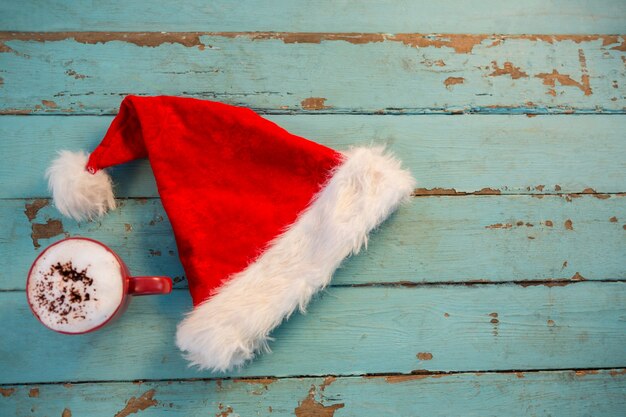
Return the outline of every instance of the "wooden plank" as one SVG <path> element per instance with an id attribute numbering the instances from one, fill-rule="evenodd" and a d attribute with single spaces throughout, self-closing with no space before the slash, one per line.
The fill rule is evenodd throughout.
<path id="1" fill-rule="evenodd" d="M 109 416 L 139 411 L 144 415 L 156 415 L 160 413 L 175 416 L 248 416 L 259 415 L 286 416 L 341 416 L 411 416 L 415 415 L 444 416 L 456 415 L 509 416 L 548 415 L 555 416 L 619 416 L 626 407 L 626 377 L 623 369 L 606 370 L 467 374 L 360 377 L 347 377 L 178 381 L 165 381 L 138 383 L 126 383 L 23 385 L 2 387 L 9 395 L 0 398 L 0 411 L 3 415 L 28 416 L 34 414 L 59 416 L 67 409 L 72 415 Z"/>
<path id="2" fill-rule="evenodd" d="M 467 112 L 490 113 L 570 113 L 624 112 L 626 104 L 625 38 L 621 35 L 453 35 L 345 33 L 223 32 L 212 33 L 62 32 L 56 33 L 0 32 L 0 63 L 2 80 L 0 110 L 8 114 L 43 113 L 102 114 L 116 113 L 121 97 L 129 93 L 182 95 L 221 100 L 229 103 L 245 105 L 266 112 L 401 113 L 444 113 Z"/>
<path id="3" fill-rule="evenodd" d="M 286 0 L 246 0 L 235 3 L 225 0 L 214 0 L 209 4 L 201 0 L 188 0 L 156 6 L 148 0 L 127 2 L 118 0 L 94 3 L 68 2 L 53 0 L 30 0 L 26 2 L 1 2 L 0 7 L 0 28 L 4 30 L 25 31 L 103 30 L 114 31 L 134 30 L 153 31 L 209 30 L 228 31 L 340 31 L 405 32 L 419 30 L 426 32 L 478 33 L 618 33 L 623 30 L 626 17 L 626 6 L 622 0 L 604 0 L 591 2 L 584 0 L 559 0 L 555 1 L 529 0 L 522 2 L 507 0 L 467 0 L 460 3 L 453 0 L 441 0 L 434 2 L 423 0 L 336 1 L 328 0 L 297 2 Z"/>
<path id="4" fill-rule="evenodd" d="M 371 239 L 367 251 L 346 261 L 332 282 L 339 285 L 379 282 L 490 282 L 537 280 L 613 280 L 626 278 L 624 255 L 626 251 L 626 197 L 613 195 L 609 198 L 595 196 L 545 196 L 538 198 L 527 196 L 489 196 L 416 198 L 387 221 Z M 24 275 L 38 253 L 49 244 L 66 236 L 86 236 L 103 241 L 120 254 L 136 275 L 171 275 L 180 287 L 186 287 L 171 227 L 160 201 L 156 199 L 120 200 L 121 207 L 98 222 L 78 223 L 61 217 L 48 200 L 0 200 L 0 230 L 8 231 L 0 238 L 0 258 L 13 260 L 0 271 L 0 289 L 25 289 Z"/>
<path id="5" fill-rule="evenodd" d="M 491 115 L 466 115 L 448 118 L 432 115 L 407 116 L 321 115 L 273 115 L 268 118 L 294 133 L 338 149 L 345 149 L 352 144 L 386 143 L 390 149 L 402 157 L 404 163 L 418 179 L 418 193 L 462 194 L 476 192 L 485 189 L 503 194 L 578 193 L 590 188 L 602 194 L 626 191 L 624 180 L 626 145 L 623 133 L 626 129 L 626 117 L 594 115 L 535 117 Z M 43 176 L 43 172 L 59 149 L 91 150 L 99 143 L 113 117 L 80 117 L 50 116 L 42 117 L 0 116 L 0 198 L 28 198 L 49 196 Z M 120 197 L 158 197 L 149 164 L 145 161 L 114 169 L 112 173 L 117 184 L 116 195 Z"/>
<path id="6" fill-rule="evenodd" d="M 409 373 L 416 371 L 550 370 L 554 369 L 623 367 L 626 326 L 623 317 L 626 312 L 626 282 L 606 283 L 583 282 L 560 287 L 503 284 L 499 285 L 400 287 L 330 288 L 310 304 L 307 315 L 296 314 L 273 333 L 272 354 L 264 355 L 242 369 L 222 376 L 358 375 L 376 373 Z M 174 344 L 175 326 L 192 305 L 186 290 L 176 290 L 168 296 L 137 297 L 119 321 L 92 334 L 73 336 L 57 334 L 40 325 L 29 311 L 23 292 L 0 292 L 0 316 L 11 326 L 6 328 L 0 341 L 0 383 L 131 380 L 211 377 L 210 373 L 189 369 Z"/>

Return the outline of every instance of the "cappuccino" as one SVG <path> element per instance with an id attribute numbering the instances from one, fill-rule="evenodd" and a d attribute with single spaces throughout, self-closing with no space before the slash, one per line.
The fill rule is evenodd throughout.
<path id="1" fill-rule="evenodd" d="M 82 239 L 68 239 L 52 246 L 45 250 L 32 267 L 28 281 L 27 292 L 29 302 L 33 311 L 42 323 L 54 330 L 67 333 L 82 333 L 98 327 L 114 315 L 124 299 L 124 277 L 120 263 L 114 254 L 98 243 Z"/>

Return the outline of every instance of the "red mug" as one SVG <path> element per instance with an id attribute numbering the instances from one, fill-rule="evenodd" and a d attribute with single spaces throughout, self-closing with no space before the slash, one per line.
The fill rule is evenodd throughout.
<path id="1" fill-rule="evenodd" d="M 27 299 L 31 311 L 40 322 L 50 329 L 60 333 L 74 335 L 95 331 L 117 319 L 127 308 L 133 296 L 167 294 L 171 292 L 172 282 L 169 277 L 155 276 L 131 276 L 128 267 L 115 252 L 102 243 L 92 239 L 80 237 L 71 237 L 59 241 L 47 247 L 34 261 L 29 271 L 26 286 Z"/>

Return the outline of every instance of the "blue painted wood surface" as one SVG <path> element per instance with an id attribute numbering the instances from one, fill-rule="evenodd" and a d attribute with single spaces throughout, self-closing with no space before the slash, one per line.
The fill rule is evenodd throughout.
<path id="1" fill-rule="evenodd" d="M 593 196 L 543 196 L 516 195 L 503 197 L 479 196 L 463 197 L 453 196 L 416 198 L 390 218 L 370 240 L 367 251 L 346 261 L 333 280 L 337 286 L 378 282 L 496 282 L 542 280 L 619 280 L 625 278 L 624 243 L 626 236 L 626 196 L 614 196 L 608 198 Z M 121 200 L 117 210 L 99 221 L 78 224 L 60 216 L 47 200 L 12 200 L 0 200 L 0 224 L 3 230 L 11 230 L 10 238 L 0 246 L 0 257 L 13 260 L 0 273 L 0 289 L 25 289 L 24 278 L 35 256 L 49 244 L 66 236 L 85 236 L 101 240 L 118 252 L 136 275 L 169 274 L 174 278 L 178 287 L 186 286 L 170 224 L 159 200 Z"/>
<path id="2" fill-rule="evenodd" d="M 584 1 L 340 1 L 187 1 L 164 4 L 144 1 L 74 2 L 34 0 L 0 3 L 0 123 L 0 319 L 9 324 L 0 331 L 0 415 L 219 415 L 373 416 L 386 415 L 624 415 L 626 399 L 624 380 L 626 248 L 625 161 L 626 3 L 620 0 Z M 374 233 L 368 251 L 346 261 L 328 289 L 314 300 L 307 315 L 295 315 L 275 332 L 274 351 L 239 371 L 219 376 L 187 368 L 173 342 L 175 326 L 191 305 L 171 230 L 158 198 L 147 162 L 113 169 L 121 208 L 101 221 L 79 224 L 61 218 L 50 202 L 42 174 L 57 148 L 90 149 L 98 142 L 127 93 L 188 95 L 252 107 L 291 131 L 339 149 L 354 143 L 383 142 L 400 155 L 419 180 L 414 199 Z M 70 338 L 47 331 L 29 313 L 23 289 L 25 271 L 39 250 L 67 234 L 94 237 L 112 245 L 137 273 L 167 273 L 177 278 L 176 289 L 170 296 L 137 298 L 122 320 L 94 334 Z"/>
<path id="3" fill-rule="evenodd" d="M 496 285 L 455 285 L 407 287 L 336 287 L 328 289 L 311 303 L 307 315 L 295 314 L 273 333 L 272 353 L 263 355 L 244 368 L 225 374 L 203 373 L 187 367 L 173 340 L 176 325 L 192 306 L 186 290 L 176 290 L 168 296 L 138 297 L 119 321 L 95 333 L 70 337 L 55 333 L 45 328 L 29 313 L 24 292 L 0 292 L 0 313 L 13 328 L 0 343 L 0 357 L 10 357 L 4 363 L 0 383 L 63 381 L 93 381 L 194 378 L 217 378 L 227 376 L 254 376 L 353 375 L 403 373 L 426 371 L 544 370 L 606 368 L 622 367 L 626 342 L 626 325 L 623 319 L 626 305 L 626 282 L 583 282 L 562 286 L 500 284 Z"/>
<path id="4" fill-rule="evenodd" d="M 3 68 L 0 109 L 3 113 L 96 114 L 115 112 L 122 97 L 128 93 L 185 95 L 243 105 L 271 113 L 299 112 L 366 113 L 451 113 L 455 112 L 502 113 L 623 113 L 626 105 L 624 60 L 626 39 L 614 35 L 576 36 L 423 35 L 268 33 L 183 33 L 2 33 L 0 37 L 5 52 L 0 54 L 0 64 Z"/>
<path id="5" fill-rule="evenodd" d="M 289 0 L 242 0 L 235 2 L 224 0 L 188 0 L 155 4 L 149 0 L 112 0 L 100 2 L 71 2 L 60 0 L 30 0 L 26 2 L 0 2 L 0 25 L 4 30 L 23 31 L 43 30 L 48 31 L 90 30 L 115 31 L 204 31 L 208 30 L 227 31 L 363 32 L 490 33 L 548 33 L 552 34 L 623 33 L 626 16 L 626 4 L 620 0 L 528 0 L 521 2 L 513 0 L 465 0 L 460 4 L 455 0 L 332 0 L 295 1 Z"/>
<path id="6" fill-rule="evenodd" d="M 272 115 L 267 117 L 292 132 L 338 149 L 346 149 L 349 145 L 375 143 L 384 144 L 402 156 L 403 162 L 418 179 L 418 194 L 437 192 L 445 194 L 472 193 L 485 189 L 504 194 L 580 193 L 590 189 L 600 193 L 618 193 L 624 191 L 626 142 L 624 138 L 626 119 L 611 115 L 549 116 L 525 117 L 494 115 L 474 116 L 466 115 L 444 118 L 432 115 L 392 116 L 334 115 Z M 4 163 L 0 164 L 0 198 L 28 198 L 49 196 L 41 167 L 49 164 L 59 149 L 90 151 L 99 143 L 113 117 L 80 117 L 50 116 L 37 118 L 18 116 L 0 117 L 0 148 Z M 144 161 L 114 168 L 111 173 L 116 181 L 116 195 L 120 197 L 158 197 L 148 161 Z M 12 175 L 17 168 L 22 173 L 18 176 Z"/>
<path id="7" fill-rule="evenodd" d="M 17 415 L 43 415 L 60 416 L 66 410 L 77 416 L 113 416 L 117 413 L 139 410 L 142 417 L 163 415 L 191 417 L 212 415 L 251 416 L 330 416 L 334 410 L 337 416 L 365 417 L 426 415 L 431 416 L 520 416 L 539 415 L 562 416 L 619 416 L 626 407 L 626 377 L 622 368 L 603 371 L 577 371 L 488 373 L 443 375 L 408 375 L 373 377 L 305 378 L 174 381 L 135 383 L 68 384 L 12 386 L 6 388 L 10 394 L 5 399 L 7 412 Z"/>

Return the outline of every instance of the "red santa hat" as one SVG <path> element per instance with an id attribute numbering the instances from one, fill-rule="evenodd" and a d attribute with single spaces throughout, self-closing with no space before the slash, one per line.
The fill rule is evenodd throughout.
<path id="1" fill-rule="evenodd" d="M 399 161 L 379 147 L 356 147 L 343 151 L 337 151 L 290 133 L 249 109 L 198 99 L 163 96 L 149 97 L 128 96 L 123 100 L 119 111 L 102 141 L 91 154 L 62 151 L 47 172 L 54 201 L 60 212 L 79 221 L 96 218 L 115 207 L 111 181 L 104 168 L 141 158 L 149 159 L 164 208 L 173 227 L 179 254 L 188 281 L 194 307 L 177 328 L 176 343 L 191 363 L 205 369 L 224 371 L 252 359 L 257 352 L 268 350 L 269 333 L 297 309 L 304 310 L 313 295 L 328 284 L 342 260 L 366 245 L 368 233 L 377 226 L 411 195 L 415 184 L 411 174 L 402 168 Z"/>

